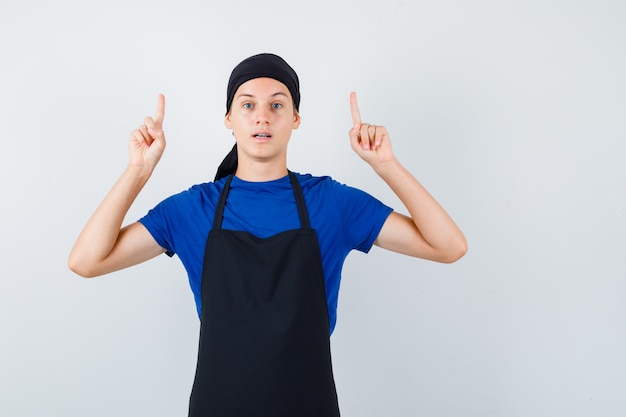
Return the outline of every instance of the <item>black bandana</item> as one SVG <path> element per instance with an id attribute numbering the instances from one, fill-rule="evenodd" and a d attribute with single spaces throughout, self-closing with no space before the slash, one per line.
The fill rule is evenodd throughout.
<path id="1" fill-rule="evenodd" d="M 227 114 L 230 109 L 235 93 L 242 84 L 250 80 L 258 78 L 272 78 L 281 82 L 287 87 L 291 94 L 296 111 L 299 110 L 300 97 L 299 86 L 299 80 L 295 71 L 280 57 L 276 55 L 267 53 L 252 56 L 244 60 L 233 69 L 228 83 L 226 108 Z"/>

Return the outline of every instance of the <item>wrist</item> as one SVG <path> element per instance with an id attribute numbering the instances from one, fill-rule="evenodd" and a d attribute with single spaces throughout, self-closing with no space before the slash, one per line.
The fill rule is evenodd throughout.
<path id="1" fill-rule="evenodd" d="M 124 171 L 124 175 L 136 179 L 136 180 L 146 182 L 150 177 L 154 171 L 154 167 L 150 167 L 145 165 L 137 165 L 129 163 Z"/>
<path id="2" fill-rule="evenodd" d="M 385 161 L 380 161 L 375 164 L 372 164 L 372 167 L 379 176 L 384 177 L 389 174 L 393 172 L 397 172 L 398 169 L 403 167 L 402 166 L 395 156 L 390 159 Z"/>

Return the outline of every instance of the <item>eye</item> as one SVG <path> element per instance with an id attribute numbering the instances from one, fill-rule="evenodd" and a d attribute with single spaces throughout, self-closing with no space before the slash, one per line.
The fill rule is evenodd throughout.
<path id="1" fill-rule="evenodd" d="M 284 106 L 280 103 L 273 103 L 272 106 L 273 109 L 279 109 L 283 107 Z"/>
<path id="2" fill-rule="evenodd" d="M 251 109 L 253 107 L 252 103 L 247 102 L 242 104 L 243 108 L 247 109 Z"/>

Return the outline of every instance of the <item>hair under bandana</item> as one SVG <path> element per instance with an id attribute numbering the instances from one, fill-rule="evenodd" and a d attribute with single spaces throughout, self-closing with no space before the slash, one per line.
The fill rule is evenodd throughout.
<path id="1" fill-rule="evenodd" d="M 250 80 L 258 78 L 272 78 L 284 84 L 288 89 L 292 97 L 295 110 L 299 111 L 300 98 L 299 83 L 298 76 L 291 66 L 282 58 L 274 54 L 266 53 L 262 53 L 245 59 L 234 68 L 229 79 L 227 90 L 226 113 L 229 113 L 237 89 L 244 83 Z M 231 174 L 235 174 L 238 164 L 237 147 L 236 143 L 229 153 L 224 159 L 219 166 L 215 177 L 215 181 Z"/>

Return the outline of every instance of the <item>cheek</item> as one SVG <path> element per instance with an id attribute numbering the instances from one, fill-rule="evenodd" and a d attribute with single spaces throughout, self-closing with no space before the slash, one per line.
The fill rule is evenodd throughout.
<path id="1" fill-rule="evenodd" d="M 237 127 L 242 125 L 246 123 L 246 119 L 243 115 L 239 114 L 232 114 L 230 118 L 230 122 L 231 128 L 236 129 Z"/>

